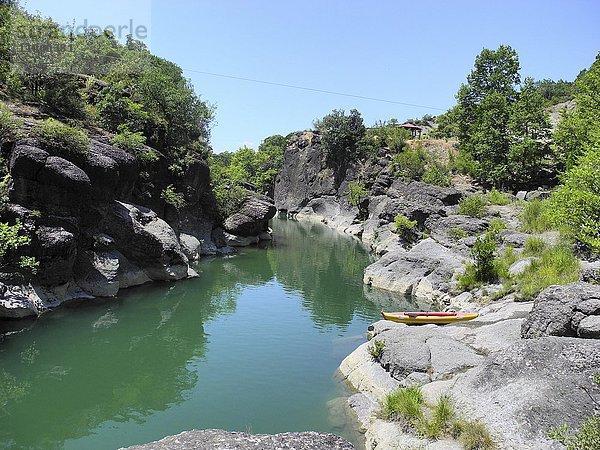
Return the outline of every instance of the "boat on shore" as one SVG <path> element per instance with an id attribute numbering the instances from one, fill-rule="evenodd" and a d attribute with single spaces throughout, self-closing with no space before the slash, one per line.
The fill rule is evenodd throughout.
<path id="1" fill-rule="evenodd" d="M 381 314 L 384 319 L 400 323 L 416 325 L 417 324 L 435 324 L 444 325 L 452 323 L 471 320 L 476 318 L 480 315 L 477 313 L 455 312 L 383 312 L 382 310 Z"/>

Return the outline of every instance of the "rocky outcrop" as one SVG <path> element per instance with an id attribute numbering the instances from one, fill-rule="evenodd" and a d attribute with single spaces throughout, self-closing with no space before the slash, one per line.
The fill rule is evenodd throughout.
<path id="1" fill-rule="evenodd" d="M 238 450 L 252 450 L 256 449 L 267 450 L 278 450 L 282 449 L 297 450 L 353 450 L 354 448 L 351 444 L 337 436 L 331 434 L 311 432 L 287 433 L 272 435 L 254 435 L 246 433 L 230 432 L 219 430 L 194 430 L 167 437 L 153 443 L 128 447 L 128 450 L 209 450 L 217 449 Z"/>
<path id="2" fill-rule="evenodd" d="M 531 313 L 528 319 L 523 325 L 522 334 L 523 338 L 534 338 L 542 336 L 556 336 L 600 339 L 600 286 L 582 282 L 578 282 L 562 286 L 551 286 L 540 293 L 536 299 Z"/>
<path id="3" fill-rule="evenodd" d="M 272 200 L 265 196 L 254 194 L 245 201 L 239 211 L 226 218 L 224 222 L 224 229 L 230 234 L 241 237 L 253 237 L 260 236 L 260 234 L 269 230 L 268 223 L 275 215 L 277 210 Z"/>

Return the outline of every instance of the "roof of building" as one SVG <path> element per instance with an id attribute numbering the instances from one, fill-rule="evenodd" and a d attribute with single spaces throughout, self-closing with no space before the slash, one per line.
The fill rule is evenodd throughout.
<path id="1" fill-rule="evenodd" d="M 399 126 L 408 129 L 412 129 L 421 130 L 422 128 L 418 126 L 411 123 L 406 123 Z"/>

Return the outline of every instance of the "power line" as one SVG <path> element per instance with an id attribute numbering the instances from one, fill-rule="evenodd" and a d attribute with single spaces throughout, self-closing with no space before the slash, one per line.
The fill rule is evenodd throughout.
<path id="1" fill-rule="evenodd" d="M 189 72 L 224 78 L 269 85 L 301 90 L 328 94 L 348 97 L 366 100 L 409 106 L 433 110 L 446 111 L 446 109 L 423 105 L 409 103 L 391 100 L 345 93 L 301 86 L 288 84 L 255 79 L 209 72 L 187 69 L 182 69 Z"/>

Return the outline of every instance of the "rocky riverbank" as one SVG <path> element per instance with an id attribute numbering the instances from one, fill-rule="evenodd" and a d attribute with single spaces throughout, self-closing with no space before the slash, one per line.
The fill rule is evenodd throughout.
<path id="1" fill-rule="evenodd" d="M 210 184 L 210 173 L 207 163 L 199 158 L 189 163 L 177 180 L 182 184 L 181 206 L 174 206 L 164 194 L 174 181 L 165 157 L 154 149 L 146 147 L 155 157 L 149 161 L 110 144 L 109 135 L 91 133 L 86 152 L 58 151 L 49 148 L 31 136 L 3 146 L 3 155 L 8 164 L 8 198 L 1 211 L 2 221 L 11 224 L 20 223 L 21 231 L 30 237 L 30 243 L 21 246 L 13 257 L 17 261 L 20 254 L 35 258 L 40 264 L 34 274 L 15 266 L 4 264 L 0 271 L 0 318 L 19 318 L 38 315 L 67 302 L 115 296 L 120 289 L 155 281 L 169 281 L 198 276 L 190 265 L 202 255 L 235 253 L 234 246 L 248 245 L 270 237 L 268 222 L 276 212 L 273 202 L 265 196 L 250 195 L 239 211 L 224 220 L 221 226 Z M 21 134 L 28 136 L 36 121 L 26 116 Z"/>
<path id="2" fill-rule="evenodd" d="M 514 203 L 502 206 L 488 206 L 482 216 L 477 218 L 460 214 L 458 204 L 462 198 L 477 192 L 470 184 L 460 182 L 450 189 L 417 182 L 402 182 L 391 175 L 391 156 L 383 148 L 376 159 L 331 166 L 324 155 L 318 133 L 302 132 L 295 135 L 286 151 L 283 168 L 276 182 L 275 203 L 279 211 L 301 220 L 316 220 L 361 240 L 378 259 L 365 270 L 364 284 L 411 296 L 424 308 L 435 307 L 479 311 L 480 318 L 462 325 L 413 327 L 382 321 L 371 326 L 369 337 L 385 344 L 381 355 L 376 361 L 367 350 L 373 343 L 365 343 L 343 361 L 339 370 L 357 393 L 349 399 L 349 405 L 356 412 L 369 450 L 416 448 L 446 449 L 463 448 L 454 440 L 431 441 L 420 438 L 403 423 L 387 421 L 381 418 L 381 401 L 398 387 L 421 385 L 427 401 L 434 402 L 443 394 L 451 394 L 462 417 L 483 422 L 502 449 L 536 449 L 563 448 L 546 434 L 551 427 L 565 424 L 578 429 L 587 417 L 600 413 L 600 387 L 592 380 L 600 365 L 600 350 L 598 326 L 600 293 L 595 285 L 584 282 L 549 288 L 541 293 L 534 302 L 516 302 L 513 294 L 502 295 L 502 285 L 488 285 L 458 295 L 456 276 L 463 272 L 476 238 L 501 221 L 503 226 L 496 231 L 501 248 L 511 247 L 517 256 L 509 271 L 515 274 L 522 272 L 532 261 L 520 256 L 530 235 L 520 231 L 519 217 L 522 207 Z M 417 223 L 416 233 L 411 243 L 395 233 L 394 218 L 399 214 Z M 359 205 L 350 206 L 349 185 L 360 182 L 369 192 Z M 597 281 L 598 264 L 583 262 L 582 280 Z M 554 245 L 559 237 L 557 233 L 548 232 L 535 236 L 547 245 Z M 518 199 L 531 199 L 544 195 L 543 191 L 519 192 Z"/>

